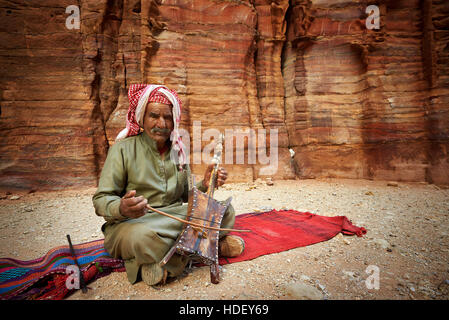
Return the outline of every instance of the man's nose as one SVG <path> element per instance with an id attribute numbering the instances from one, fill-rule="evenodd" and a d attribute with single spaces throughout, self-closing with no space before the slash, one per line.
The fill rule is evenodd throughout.
<path id="1" fill-rule="evenodd" d="M 157 121 L 157 126 L 160 128 L 164 128 L 168 127 L 166 125 L 166 119 L 162 116 L 160 116 Z"/>

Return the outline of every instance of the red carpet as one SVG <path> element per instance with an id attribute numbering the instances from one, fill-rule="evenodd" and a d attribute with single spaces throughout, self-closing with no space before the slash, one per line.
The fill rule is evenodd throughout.
<path id="1" fill-rule="evenodd" d="M 253 259 L 263 255 L 280 252 L 294 248 L 306 246 L 331 239 L 341 232 L 346 235 L 356 235 L 360 237 L 366 234 L 366 229 L 362 227 L 356 227 L 344 216 L 327 217 L 314 214 L 307 212 L 300 212 L 292 210 L 286 211 L 278 211 L 275 210 L 268 212 L 243 214 L 236 217 L 234 229 L 249 229 L 253 232 L 245 233 L 231 233 L 239 236 L 245 240 L 245 249 L 240 257 L 224 259 L 220 258 L 220 264 L 231 263 Z"/>

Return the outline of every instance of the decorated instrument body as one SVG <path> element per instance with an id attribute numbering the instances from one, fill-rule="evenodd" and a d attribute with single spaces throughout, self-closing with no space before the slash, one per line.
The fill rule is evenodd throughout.
<path id="1" fill-rule="evenodd" d="M 232 197 L 223 202 L 219 202 L 213 198 L 213 195 L 217 180 L 218 168 L 220 161 L 222 148 L 223 136 L 221 135 L 214 152 L 214 167 L 210 177 L 208 193 L 203 193 L 195 187 L 194 179 L 190 171 L 188 171 L 188 178 L 189 190 L 187 216 L 183 219 L 175 218 L 185 223 L 181 232 L 173 247 L 167 253 L 160 263 L 161 266 L 165 265 L 175 252 L 179 254 L 188 256 L 193 260 L 199 261 L 211 267 L 211 283 L 219 283 L 219 268 L 218 253 L 219 231 L 240 231 L 238 230 L 220 228 L 222 219 L 231 201 Z M 158 211 L 150 207 L 148 208 L 152 210 Z M 248 230 L 239 230 L 242 231 L 250 231 Z"/>

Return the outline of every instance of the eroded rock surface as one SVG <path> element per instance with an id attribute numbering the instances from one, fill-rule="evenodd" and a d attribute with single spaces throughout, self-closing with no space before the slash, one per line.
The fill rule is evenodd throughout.
<path id="1" fill-rule="evenodd" d="M 449 70 L 448 55 L 449 2 L 442 0 L 360 1 L 338 0 L 275 0 L 229 1 L 83 0 L 79 2 L 81 17 L 80 29 L 68 29 L 66 8 L 74 1 L 8 1 L 0 0 L 0 86 L 1 90 L 0 103 L 0 189 L 60 188 L 95 185 L 109 147 L 125 124 L 125 117 L 128 106 L 127 87 L 136 82 L 162 83 L 178 91 L 183 102 L 182 126 L 193 137 L 193 124 L 201 121 L 201 132 L 211 129 L 267 130 L 266 145 L 270 145 L 270 130 L 278 131 L 278 165 L 273 179 L 332 177 L 411 181 L 449 184 L 448 142 L 449 132 Z M 246 157 L 243 164 L 229 165 L 230 181 L 252 180 L 259 177 L 265 164 L 250 163 Z M 380 29 L 366 29 L 366 6 L 376 4 L 380 11 Z M 190 145 L 194 172 L 201 173 L 206 165 L 193 160 L 210 141 L 204 136 L 201 146 Z M 238 155 L 252 153 L 252 146 L 232 144 L 227 148 L 235 162 Z M 295 151 L 294 160 L 290 158 L 290 148 Z"/>

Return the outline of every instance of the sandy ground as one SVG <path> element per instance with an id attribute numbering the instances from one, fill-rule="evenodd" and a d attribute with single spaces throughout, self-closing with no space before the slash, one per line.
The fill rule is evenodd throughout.
<path id="1" fill-rule="evenodd" d="M 339 235 L 328 241 L 275 254 L 267 255 L 252 260 L 223 266 L 221 274 L 222 280 L 218 285 L 210 284 L 209 267 L 190 269 L 182 276 L 164 286 L 148 287 L 142 281 L 134 285 L 129 284 L 124 272 L 114 273 L 89 284 L 90 290 L 85 295 L 79 290 L 66 299 L 169 299 L 311 299 L 449 299 L 449 190 L 428 184 L 399 183 L 392 186 L 386 182 L 359 180 L 328 179 L 314 180 L 275 181 L 271 187 L 264 182 L 227 184 L 215 193 L 219 201 L 233 195 L 233 205 L 238 214 L 260 210 L 288 208 L 328 216 L 346 215 L 355 225 L 365 227 L 369 232 L 362 238 Z M 104 220 L 94 214 L 91 198 L 96 189 L 90 189 L 43 193 L 0 193 L 0 256 L 26 260 L 38 258 L 54 247 L 66 244 L 66 234 L 70 234 L 74 244 L 103 238 L 100 228 Z"/>

